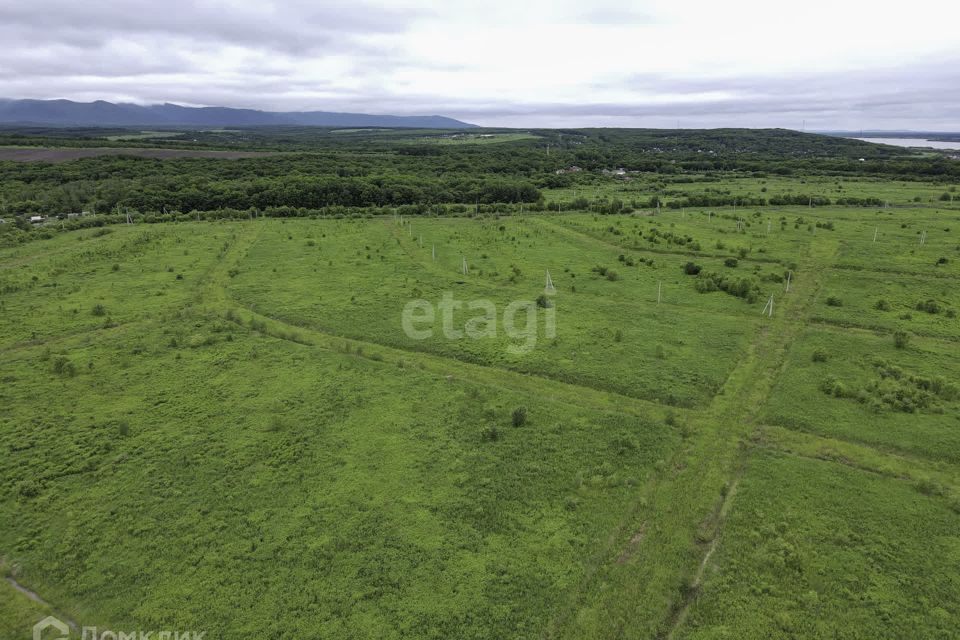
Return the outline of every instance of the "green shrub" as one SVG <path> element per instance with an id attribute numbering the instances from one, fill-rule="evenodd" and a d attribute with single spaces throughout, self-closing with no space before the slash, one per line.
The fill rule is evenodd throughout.
<path id="1" fill-rule="evenodd" d="M 835 307 L 839 307 L 843 305 L 842 301 L 838 298 L 834 296 L 827 297 L 826 303 L 828 306 Z"/>
<path id="2" fill-rule="evenodd" d="M 738 259 L 736 258 L 731 258 L 733 257 L 725 259 L 724 264 L 727 267 L 734 268 L 738 266 Z"/>
<path id="3" fill-rule="evenodd" d="M 897 330 L 893 335 L 894 343 L 896 348 L 901 349 L 906 348 L 909 344 L 910 338 L 909 334 L 905 331 L 901 330 Z"/>
<path id="4" fill-rule="evenodd" d="M 481 429 L 481 439 L 485 441 L 492 442 L 498 441 L 500 438 L 500 433 L 496 426 L 489 425 Z"/>
<path id="5" fill-rule="evenodd" d="M 881 311 L 890 311 L 891 307 L 890 303 L 884 299 L 880 299 L 875 303 L 874 308 Z"/>
<path id="6" fill-rule="evenodd" d="M 93 306 L 91 311 L 92 315 L 96 316 L 101 317 L 106 315 L 106 309 L 103 304 L 98 303 Z"/>
<path id="7" fill-rule="evenodd" d="M 931 314 L 938 314 L 943 309 L 937 301 L 930 299 L 920 302 L 916 305 L 916 309 Z"/>
<path id="8" fill-rule="evenodd" d="M 692 262 L 687 262 L 684 267 L 684 273 L 687 275 L 698 275 L 702 271 L 702 267 Z"/>
<path id="9" fill-rule="evenodd" d="M 826 394 L 838 398 L 842 398 L 846 396 L 848 392 L 844 384 L 833 376 L 827 376 L 820 382 L 820 390 Z"/>
<path id="10" fill-rule="evenodd" d="M 946 495 L 947 491 L 941 484 L 929 479 L 921 479 L 914 484 L 917 491 L 924 495 L 942 497 Z"/>
<path id="11" fill-rule="evenodd" d="M 20 482 L 17 486 L 18 493 L 21 497 L 28 498 L 32 498 L 38 496 L 41 492 L 43 487 L 38 479 L 30 479 Z"/>
<path id="12" fill-rule="evenodd" d="M 828 361 L 828 356 L 827 352 L 822 349 L 815 349 L 812 355 L 812 361 L 815 362 L 820 362 L 820 363 Z"/>
<path id="13" fill-rule="evenodd" d="M 521 427 L 525 425 L 527 421 L 527 409 L 522 406 L 515 408 L 512 414 L 512 425 L 515 427 Z"/>
<path id="14" fill-rule="evenodd" d="M 75 365 L 64 355 L 59 355 L 54 357 L 51 364 L 51 369 L 55 374 L 69 377 L 73 377 L 76 373 Z"/>

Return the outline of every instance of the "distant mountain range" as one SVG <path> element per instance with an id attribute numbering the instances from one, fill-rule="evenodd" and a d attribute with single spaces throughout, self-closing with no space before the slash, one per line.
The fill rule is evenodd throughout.
<path id="1" fill-rule="evenodd" d="M 83 103 L 66 100 L 0 100 L 0 124 L 22 124 L 60 126 L 120 126 L 212 127 L 290 125 L 336 127 L 391 127 L 455 129 L 477 126 L 442 116 L 398 116 L 316 111 L 296 112 L 274 112 L 224 107 L 188 107 L 169 103 L 153 105 L 141 105 L 101 101 Z"/>

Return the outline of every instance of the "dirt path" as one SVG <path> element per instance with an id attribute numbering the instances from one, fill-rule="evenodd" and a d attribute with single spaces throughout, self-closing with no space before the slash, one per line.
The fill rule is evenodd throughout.
<path id="1" fill-rule="evenodd" d="M 835 241 L 812 243 L 802 258 L 791 294 L 778 294 L 775 316 L 763 324 L 709 407 L 689 413 L 693 436 L 649 483 L 638 491 L 635 503 L 625 508 L 626 520 L 610 546 L 598 553 L 598 566 L 587 565 L 584 580 L 558 610 L 542 635 L 546 638 L 617 637 L 669 638 L 679 631 L 722 542 L 722 528 L 727 512 L 732 508 L 738 479 L 746 460 L 741 443 L 759 426 L 758 417 L 785 365 L 788 351 L 804 330 L 806 313 L 819 292 L 825 273 L 837 249 Z M 631 550 L 625 562 L 616 561 L 631 544 L 631 535 L 645 523 L 656 523 Z"/>
<path id="2" fill-rule="evenodd" d="M 72 629 L 76 630 L 79 628 L 77 623 L 56 610 L 55 607 L 46 601 L 38 594 L 32 590 L 22 585 L 10 576 L 5 579 L 14 589 L 29 599 L 51 610 L 56 617 L 69 625 Z"/>

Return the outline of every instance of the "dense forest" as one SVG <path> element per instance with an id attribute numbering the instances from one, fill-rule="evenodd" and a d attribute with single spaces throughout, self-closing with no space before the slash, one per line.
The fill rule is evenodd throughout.
<path id="1" fill-rule="evenodd" d="M 456 212 L 502 205 L 544 208 L 543 190 L 586 187 L 612 181 L 612 170 L 658 176 L 675 183 L 732 174 L 759 176 L 865 176 L 950 182 L 960 178 L 960 163 L 943 155 L 918 155 L 904 149 L 840 138 L 780 130 L 614 130 L 610 129 L 532 130 L 517 140 L 501 129 L 459 135 L 441 131 L 264 127 L 223 131 L 167 132 L 160 138 L 140 138 L 90 129 L 60 130 L 44 129 L 4 130 L 0 135 L 0 146 L 190 148 L 271 151 L 273 155 L 233 160 L 202 158 L 156 159 L 109 154 L 65 162 L 0 162 L 0 216 L 25 225 L 24 218 L 35 215 L 66 217 L 70 213 L 141 215 L 157 220 L 181 216 L 230 217 L 237 215 L 302 215 L 304 211 L 332 211 L 407 206 L 412 213 L 428 211 Z M 733 198 L 699 193 L 672 202 L 672 206 L 721 206 L 733 203 Z M 805 204 L 807 197 L 772 195 L 741 204 Z M 879 198 L 820 199 L 816 204 L 879 204 Z M 497 136 L 505 136 L 502 142 L 479 144 Z M 570 201 L 569 206 L 580 208 L 589 201 Z M 642 204 L 656 207 L 657 199 Z"/>

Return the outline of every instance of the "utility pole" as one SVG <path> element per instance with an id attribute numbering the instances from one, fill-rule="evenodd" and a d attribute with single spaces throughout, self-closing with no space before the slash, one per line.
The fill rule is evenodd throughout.
<path id="1" fill-rule="evenodd" d="M 771 295 L 761 313 L 761 315 L 767 315 L 768 317 L 772 317 L 774 304 L 774 300 L 773 295 Z"/>

